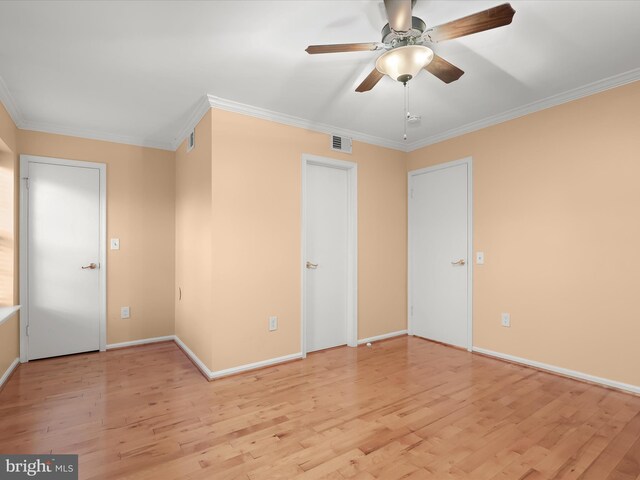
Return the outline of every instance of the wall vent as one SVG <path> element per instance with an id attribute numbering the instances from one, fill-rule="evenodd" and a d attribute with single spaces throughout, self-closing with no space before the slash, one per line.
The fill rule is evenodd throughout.
<path id="1" fill-rule="evenodd" d="M 194 130 L 192 131 L 191 131 L 188 137 L 187 148 L 187 152 L 191 151 L 194 148 L 195 144 L 195 130 Z"/>
<path id="2" fill-rule="evenodd" d="M 331 135 L 330 139 L 331 143 L 331 150 L 338 151 L 344 153 L 352 153 L 352 139 L 348 137 L 344 137 L 336 135 Z"/>

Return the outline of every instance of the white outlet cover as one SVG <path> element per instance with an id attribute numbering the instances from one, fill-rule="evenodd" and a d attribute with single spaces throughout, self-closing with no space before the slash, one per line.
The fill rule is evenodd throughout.
<path id="1" fill-rule="evenodd" d="M 480 265 L 484 264 L 484 252 L 478 251 L 476 254 L 476 262 L 479 266 Z"/>
<path id="2" fill-rule="evenodd" d="M 277 316 L 271 316 L 273 317 L 269 317 L 269 331 L 273 331 L 277 330 L 278 326 L 278 320 Z"/>
<path id="3" fill-rule="evenodd" d="M 118 238 L 112 238 L 110 241 L 110 246 L 111 250 L 119 250 L 120 248 L 120 242 Z"/>
<path id="4" fill-rule="evenodd" d="M 128 307 L 121 307 L 121 319 L 126 319 L 130 318 L 130 308 Z"/>
<path id="5" fill-rule="evenodd" d="M 501 322 L 503 327 L 510 327 L 510 314 L 508 313 L 502 313 L 501 316 Z"/>

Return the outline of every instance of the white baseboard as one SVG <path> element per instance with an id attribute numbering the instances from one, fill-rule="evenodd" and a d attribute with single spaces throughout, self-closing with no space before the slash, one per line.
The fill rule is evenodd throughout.
<path id="1" fill-rule="evenodd" d="M 536 368 L 563 375 L 577 379 L 626 391 L 640 395 L 640 386 L 637 386 L 584 373 L 544 363 L 489 350 L 474 346 L 473 351 L 489 356 Z"/>
<path id="2" fill-rule="evenodd" d="M 197 367 L 208 379 L 212 379 L 212 372 L 196 355 L 177 335 L 174 337 L 174 341 L 193 362 Z"/>
<path id="3" fill-rule="evenodd" d="M 7 369 L 4 373 L 0 379 L 0 388 L 3 386 L 17 366 L 19 365 L 20 361 L 19 357 L 18 357 L 14 359 L 14 360 Z"/>
<path id="4" fill-rule="evenodd" d="M 211 378 L 218 378 L 265 367 L 303 358 L 302 352 L 298 352 L 296 353 L 287 355 L 266 360 L 243 365 L 226 369 L 211 372 Z"/>
<path id="5" fill-rule="evenodd" d="M 252 363 L 226 369 L 215 371 L 211 371 L 186 345 L 178 336 L 174 337 L 176 343 L 197 366 L 206 377 L 210 380 L 234 374 L 274 365 L 285 362 L 302 358 L 302 354 L 301 352 Z"/>
<path id="6" fill-rule="evenodd" d="M 370 343 L 395 337 L 405 335 L 407 334 L 407 330 L 401 330 L 384 334 L 358 340 L 359 345 L 363 344 Z"/>
<path id="7" fill-rule="evenodd" d="M 107 350 L 127 347 L 148 344 L 161 342 L 168 341 L 173 341 L 175 338 L 174 334 L 169 336 L 155 337 L 136 340 L 124 342 L 109 344 L 106 345 Z"/>

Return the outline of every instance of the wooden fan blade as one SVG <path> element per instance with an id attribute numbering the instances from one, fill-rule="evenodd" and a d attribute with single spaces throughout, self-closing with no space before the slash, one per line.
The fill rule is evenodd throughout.
<path id="1" fill-rule="evenodd" d="M 428 71 L 435 76 L 447 84 L 457 80 L 465 73 L 462 70 L 437 55 L 434 55 L 433 59 L 424 69 Z"/>
<path id="2" fill-rule="evenodd" d="M 310 54 L 337 53 L 343 52 L 372 51 L 377 50 L 380 48 L 378 43 L 369 43 L 336 44 L 320 45 L 312 45 L 307 47 L 306 52 Z"/>
<path id="3" fill-rule="evenodd" d="M 452 39 L 492 29 L 510 24 L 515 13 L 515 11 L 509 3 L 502 5 L 458 19 L 448 23 L 428 29 L 424 32 L 423 37 L 432 42 L 438 42 Z"/>
<path id="4" fill-rule="evenodd" d="M 384 75 L 374 68 L 372 71 L 365 79 L 356 89 L 356 92 L 365 92 L 371 90 L 380 80 Z"/>
<path id="5" fill-rule="evenodd" d="M 385 7 L 389 23 L 391 29 L 398 32 L 406 32 L 410 30 L 412 26 L 412 0 L 384 0 Z"/>

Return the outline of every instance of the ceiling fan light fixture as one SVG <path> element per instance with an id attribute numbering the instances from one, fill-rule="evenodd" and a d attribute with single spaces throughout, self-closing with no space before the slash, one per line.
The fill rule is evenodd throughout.
<path id="1" fill-rule="evenodd" d="M 415 76 L 426 66 L 433 60 L 434 52 L 428 47 L 421 45 L 408 45 L 395 48 L 386 52 L 377 59 L 376 64 L 376 68 L 380 73 L 385 74 L 400 82 L 405 83 Z"/>

